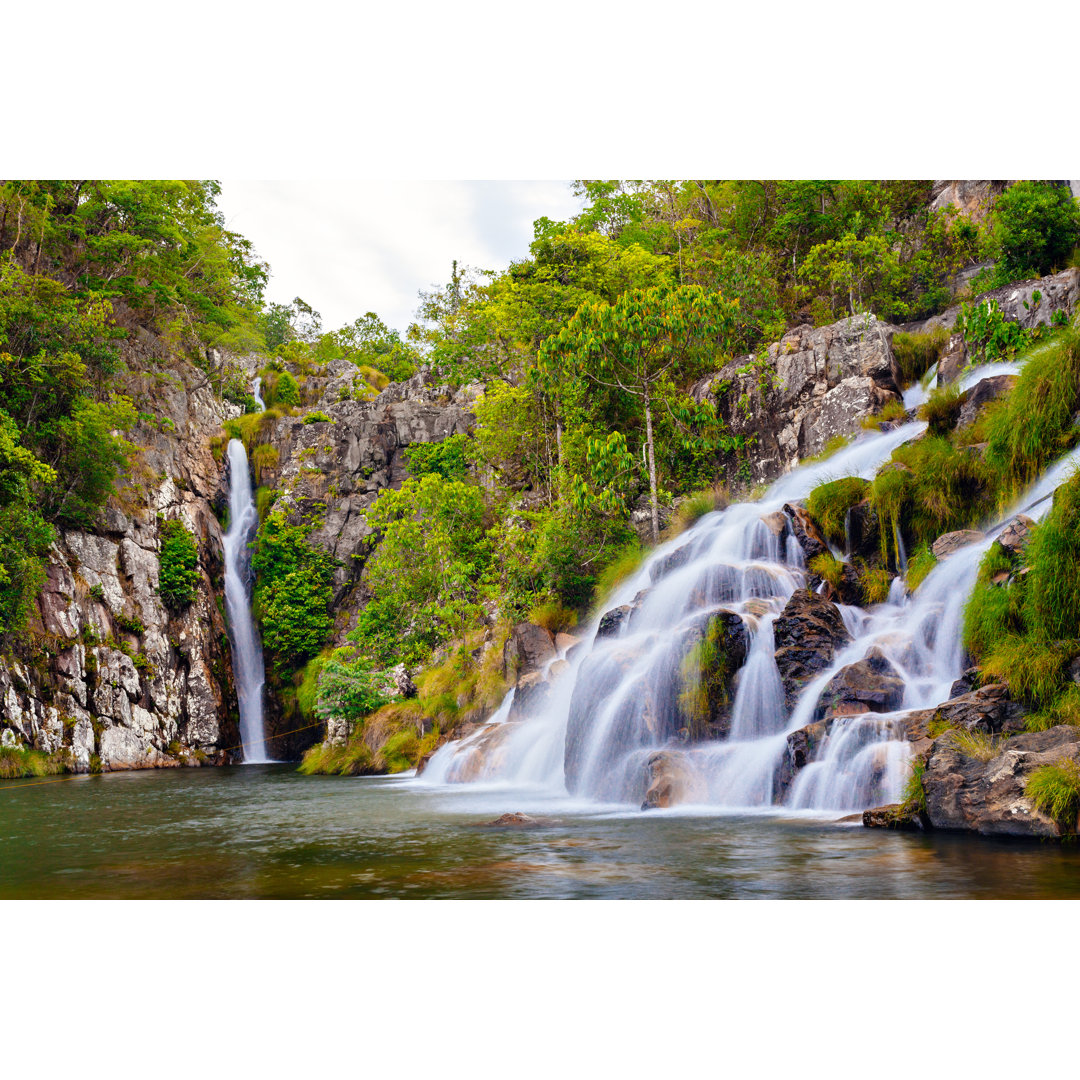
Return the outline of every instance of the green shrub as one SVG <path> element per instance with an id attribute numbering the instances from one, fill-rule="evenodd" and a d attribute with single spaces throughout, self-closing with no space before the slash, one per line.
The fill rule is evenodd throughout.
<path id="1" fill-rule="evenodd" d="M 1080 765 L 1074 760 L 1064 757 L 1055 764 L 1042 766 L 1032 771 L 1025 782 L 1025 794 L 1037 808 L 1053 818 L 1062 834 L 1075 835 L 1080 805 Z"/>
<path id="2" fill-rule="evenodd" d="M 892 349 L 900 371 L 902 387 L 906 388 L 919 379 L 938 361 L 950 337 L 949 331 L 943 327 L 936 327 L 928 331 L 917 334 L 896 333 L 892 340 Z"/>
<path id="3" fill-rule="evenodd" d="M 287 406 L 296 406 L 299 402 L 299 386 L 294 376 L 289 371 L 284 371 L 279 376 L 271 391 L 274 403 L 280 403 Z M 268 398 L 268 404 L 272 403 Z"/>
<path id="4" fill-rule="evenodd" d="M 1001 249 L 998 270 L 1004 281 L 1043 275 L 1058 267 L 1063 267 L 1074 247 L 1080 240 L 1080 210 L 1069 188 L 1035 181 L 1021 181 L 1011 186 L 998 198 L 993 211 L 996 233 Z"/>
<path id="5" fill-rule="evenodd" d="M 408 461 L 410 473 L 417 478 L 431 474 L 435 474 L 447 480 L 465 481 L 468 473 L 468 437 L 460 434 L 451 436 L 438 442 L 426 443 L 414 443 L 405 448 L 405 455 Z"/>
<path id="6" fill-rule="evenodd" d="M 988 362 L 1010 358 L 1032 341 L 1035 335 L 1023 329 L 1019 323 L 1006 319 L 994 298 L 972 304 L 963 304 L 955 326 L 956 333 L 963 333 L 970 361 Z"/>
<path id="7" fill-rule="evenodd" d="M 180 520 L 160 521 L 159 528 L 160 547 L 159 562 L 159 592 L 165 605 L 174 610 L 181 610 L 194 600 L 200 578 L 198 567 L 198 551 L 194 536 Z"/>
<path id="8" fill-rule="evenodd" d="M 325 744 L 318 744 L 305 753 L 298 768 L 299 772 L 305 775 L 324 774 L 334 774 L 347 776 L 372 774 L 381 771 L 375 766 L 373 753 L 362 739 L 353 739 L 343 746 L 329 746 Z"/>
<path id="9" fill-rule="evenodd" d="M 306 425 L 325 422 L 331 422 L 331 417 L 321 410 L 315 410 L 305 414 L 303 422 Z"/>
<path id="10" fill-rule="evenodd" d="M 727 489 L 722 487 L 713 487 L 692 494 L 681 500 L 673 511 L 664 537 L 670 539 L 684 532 L 709 513 L 728 506 Z"/>
<path id="11" fill-rule="evenodd" d="M 145 632 L 145 627 L 141 620 L 136 617 L 129 617 L 122 613 L 114 614 L 113 618 L 119 629 L 123 632 L 132 634 L 138 636 L 142 636 Z"/>
<path id="12" fill-rule="evenodd" d="M 89 596 L 97 602 L 103 604 L 107 604 L 107 602 L 103 587 L 100 583 L 95 583 L 89 590 Z"/>
<path id="13" fill-rule="evenodd" d="M 819 485 L 811 491 L 807 499 L 807 510 L 811 517 L 818 525 L 827 539 L 838 546 L 846 543 L 846 518 L 849 510 L 865 499 L 869 487 L 868 482 L 856 477 L 848 477 Z"/>
<path id="14" fill-rule="evenodd" d="M 294 527 L 280 512 L 271 512 L 259 529 L 252 564 L 256 577 L 255 602 L 261 617 L 264 646 L 274 658 L 276 673 L 283 679 L 303 666 L 320 651 L 333 626 L 333 619 L 328 610 L 333 594 L 333 573 L 338 561 L 325 552 L 309 544 L 306 538 L 315 526 L 314 521 Z"/>

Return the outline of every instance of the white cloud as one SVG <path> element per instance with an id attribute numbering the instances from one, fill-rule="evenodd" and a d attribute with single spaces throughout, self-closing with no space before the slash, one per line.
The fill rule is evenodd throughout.
<path id="1" fill-rule="evenodd" d="M 271 268 L 268 299 L 286 303 L 298 295 L 322 313 L 325 328 L 335 328 L 373 309 L 391 326 L 403 331 L 414 316 L 420 291 L 448 281 L 452 261 L 491 270 L 503 270 L 511 260 L 527 256 L 535 218 L 565 219 L 581 209 L 565 181 L 294 180 L 223 180 L 219 205 L 229 225 L 249 239 Z"/>

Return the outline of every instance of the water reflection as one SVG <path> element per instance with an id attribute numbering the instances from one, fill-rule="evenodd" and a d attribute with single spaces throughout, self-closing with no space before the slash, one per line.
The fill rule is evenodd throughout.
<path id="1" fill-rule="evenodd" d="M 1080 896 L 1080 855 L 1075 847 L 996 841 L 963 836 L 894 834 L 842 825 L 817 816 L 765 813 L 730 815 L 691 809 L 642 813 L 618 806 L 585 806 L 537 793 L 532 802 L 502 788 L 425 790 L 393 778 L 301 777 L 284 765 L 119 774 L 34 786 L 13 781 L 0 786 L 0 897 L 351 898 L 616 898 L 1059 898 Z M 476 827 L 508 810 L 521 810 L 550 819 L 541 830 L 512 831 Z"/>

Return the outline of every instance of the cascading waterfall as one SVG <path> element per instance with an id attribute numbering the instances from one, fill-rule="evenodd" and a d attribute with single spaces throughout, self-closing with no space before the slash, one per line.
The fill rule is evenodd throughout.
<path id="1" fill-rule="evenodd" d="M 871 433 L 822 462 L 800 467 L 774 483 L 761 501 L 708 514 L 683 535 L 661 546 L 609 601 L 607 610 L 628 604 L 631 612 L 616 637 L 595 637 L 599 618 L 584 630 L 584 639 L 539 715 L 510 722 L 508 700 L 493 719 L 499 730 L 441 747 L 418 782 L 433 785 L 461 778 L 536 788 L 605 802 L 641 803 L 651 758 L 661 749 L 676 749 L 694 777 L 690 801 L 741 810 L 772 807 L 789 735 L 821 718 L 820 694 L 841 669 L 874 654 L 886 658 L 905 683 L 898 712 L 834 716 L 813 761 L 799 770 L 783 801 L 790 810 L 853 811 L 899 799 L 905 779 L 910 746 L 904 739 L 902 715 L 946 701 L 963 668 L 962 619 L 982 556 L 999 530 L 1018 511 L 1038 519 L 1050 509 L 1049 496 L 1080 460 L 1080 447 L 1053 466 L 980 541 L 960 549 L 934 567 L 913 596 L 895 582 L 887 601 L 868 610 L 839 606 L 852 639 L 802 691 L 789 715 L 774 654 L 773 623 L 794 591 L 805 584 L 805 562 L 782 507 L 805 496 L 820 482 L 850 476 L 870 479 L 898 446 L 921 435 L 927 425 L 909 422 L 886 432 Z M 740 671 L 726 739 L 686 743 L 680 710 L 680 673 L 710 618 L 742 618 L 750 642 Z M 985 377 L 1018 371 L 1017 365 L 987 365 L 963 376 L 966 389 Z M 498 735 L 499 752 L 481 763 L 478 748 Z"/>
<path id="2" fill-rule="evenodd" d="M 260 394 L 262 380 L 261 376 L 254 379 L 252 390 L 252 394 L 260 412 L 266 409 L 265 403 Z"/>
<path id="3" fill-rule="evenodd" d="M 223 542 L 225 555 L 225 598 L 233 650 L 233 666 L 239 706 L 241 737 L 244 763 L 266 763 L 271 761 L 266 751 L 262 698 L 265 675 L 262 649 L 251 611 L 251 574 L 248 544 L 257 526 L 258 516 L 253 496 L 246 450 L 241 440 L 231 439 L 228 445 L 230 481 L 230 525 Z"/>

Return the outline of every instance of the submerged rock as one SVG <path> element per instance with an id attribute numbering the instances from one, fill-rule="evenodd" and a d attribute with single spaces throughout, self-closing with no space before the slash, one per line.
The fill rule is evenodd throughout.
<path id="1" fill-rule="evenodd" d="M 923 831 L 927 826 L 924 816 L 916 809 L 905 808 L 904 804 L 895 803 L 863 811 L 861 817 L 862 823 L 865 827 L 876 828 L 885 828 L 906 831 Z"/>
<path id="2" fill-rule="evenodd" d="M 498 818 L 488 822 L 481 823 L 476 827 L 487 828 L 533 829 L 541 827 L 550 823 L 543 819 L 538 819 L 520 812 L 510 812 L 502 815 Z"/>
<path id="3" fill-rule="evenodd" d="M 669 575 L 687 564 L 691 558 L 692 549 L 690 544 L 686 544 L 651 564 L 649 571 L 650 579 L 654 583 Z"/>
<path id="4" fill-rule="evenodd" d="M 774 781 L 774 790 L 778 801 L 783 802 L 787 792 L 798 773 L 807 765 L 815 760 L 827 737 L 830 726 L 829 722 L 821 720 L 799 729 L 787 736 L 785 750 Z"/>
<path id="5" fill-rule="evenodd" d="M 651 755 L 646 764 L 649 776 L 649 784 L 641 810 L 664 808 L 680 804 L 703 802 L 707 800 L 708 792 L 706 780 L 688 755 L 682 752 L 664 750 Z"/>

